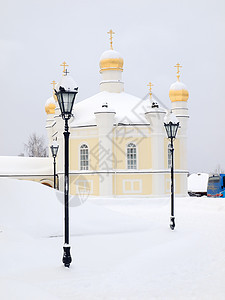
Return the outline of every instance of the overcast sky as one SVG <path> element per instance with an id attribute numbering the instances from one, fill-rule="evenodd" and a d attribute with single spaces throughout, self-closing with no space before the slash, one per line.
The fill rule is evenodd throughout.
<path id="1" fill-rule="evenodd" d="M 187 85 L 190 95 L 188 104 L 190 117 L 189 123 L 188 142 L 189 171 L 194 172 L 212 172 L 219 166 L 225 170 L 225 9 L 225 0 L 185 1 L 161 0 L 97 1 L 41 0 L 37 1 L 27 0 L 18 1 L 2 0 L 0 14 L 1 37 L 0 42 L 0 67 L 1 105 L 0 132 L 1 142 L 0 155 L 17 155 L 23 151 L 23 144 L 32 132 L 46 136 L 45 127 L 46 115 L 44 109 L 45 103 L 52 93 L 51 80 L 59 81 L 63 69 L 59 65 L 65 60 L 69 65 L 70 74 L 79 85 L 78 102 L 98 92 L 100 79 L 99 68 L 99 59 L 103 51 L 109 48 L 107 31 L 112 28 L 116 32 L 114 40 L 114 49 L 119 51 L 124 59 L 124 73 L 125 91 L 141 98 L 145 96 L 148 90 L 146 85 L 150 81 L 154 83 L 153 92 L 169 107 L 169 87 L 176 79 L 176 71 L 173 66 L 178 62 L 182 64 L 181 81 Z"/>

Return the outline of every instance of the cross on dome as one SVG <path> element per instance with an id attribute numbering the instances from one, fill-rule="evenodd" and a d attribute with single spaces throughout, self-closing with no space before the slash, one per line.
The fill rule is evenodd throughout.
<path id="1" fill-rule="evenodd" d="M 66 69 L 66 65 L 68 68 L 69 64 L 68 66 L 67 63 L 64 61 L 60 66 L 64 67 L 63 68 L 63 73 L 65 73 Z"/>
<path id="2" fill-rule="evenodd" d="M 179 82 L 180 74 L 180 68 L 182 68 L 182 67 L 178 62 L 174 67 L 178 68 L 177 69 L 177 78 Z"/>
<path id="3" fill-rule="evenodd" d="M 57 83 L 55 83 L 57 82 L 53 80 L 51 84 L 53 85 L 53 90 L 54 90 Z"/>
<path id="4" fill-rule="evenodd" d="M 112 51 L 113 49 L 112 45 L 113 39 L 113 34 L 115 34 L 115 31 L 114 33 L 112 29 L 111 28 L 109 32 L 107 32 L 110 36 L 110 47 Z"/>
<path id="5" fill-rule="evenodd" d="M 149 84 L 147 86 L 149 87 L 149 91 L 150 99 L 152 99 L 152 86 L 154 86 L 150 81 Z"/>

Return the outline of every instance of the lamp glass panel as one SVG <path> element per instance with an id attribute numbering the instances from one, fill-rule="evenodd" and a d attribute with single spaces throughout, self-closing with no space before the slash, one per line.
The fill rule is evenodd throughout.
<path id="1" fill-rule="evenodd" d="M 57 156 L 57 154 L 59 146 L 53 146 L 53 152 L 54 156 Z"/>
<path id="2" fill-rule="evenodd" d="M 176 129 L 176 125 L 172 123 L 170 124 L 171 130 L 171 137 L 174 138 L 175 136 Z"/>
<path id="3" fill-rule="evenodd" d="M 69 94 L 70 100 L 69 99 L 70 107 L 70 113 L 72 113 L 72 110 L 74 102 L 75 96 L 77 94 L 73 93 L 71 93 Z"/>
<path id="4" fill-rule="evenodd" d="M 75 95 L 75 93 L 71 93 L 65 92 L 63 93 L 63 97 L 64 113 L 67 114 L 71 114 L 74 101 Z"/>
<path id="5" fill-rule="evenodd" d="M 172 138 L 175 138 L 176 136 L 179 125 L 179 123 L 170 123 L 171 129 L 171 134 Z"/>
<path id="6" fill-rule="evenodd" d="M 77 93 L 77 91 L 75 91 L 69 92 L 64 90 L 60 90 L 60 91 L 56 93 L 57 98 L 59 103 L 59 105 L 61 112 L 63 118 L 68 119 L 71 117 L 72 110 L 74 102 L 75 97 Z"/>
<path id="7" fill-rule="evenodd" d="M 170 138 L 171 134 L 170 133 L 170 128 L 169 124 L 164 124 L 168 138 Z"/>
<path id="8" fill-rule="evenodd" d="M 57 154 L 59 146 L 57 145 L 58 146 L 53 146 L 53 145 L 49 148 L 51 148 L 52 156 L 55 157 L 57 156 Z"/>
<path id="9" fill-rule="evenodd" d="M 68 93 L 64 93 L 63 95 L 64 105 L 65 114 L 69 113 L 69 94 Z"/>
<path id="10" fill-rule="evenodd" d="M 58 101 L 61 113 L 63 114 L 63 108 L 62 101 L 62 97 L 61 92 L 59 92 L 56 94 Z"/>
<path id="11" fill-rule="evenodd" d="M 177 131 L 179 127 L 179 121 L 178 123 L 174 123 L 170 122 L 166 124 L 164 122 L 164 124 L 167 134 L 168 138 L 175 138 L 177 133 Z"/>

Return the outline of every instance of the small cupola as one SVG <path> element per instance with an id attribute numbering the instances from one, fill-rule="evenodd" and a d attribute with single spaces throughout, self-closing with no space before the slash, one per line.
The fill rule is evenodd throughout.
<path id="1" fill-rule="evenodd" d="M 99 62 L 100 69 L 100 73 L 102 77 L 102 79 L 100 83 L 100 91 L 103 91 L 119 93 L 124 91 L 124 85 L 122 81 L 123 64 L 124 64 L 123 58 L 119 52 L 114 50 L 112 45 L 112 41 L 114 32 L 111 30 L 107 33 L 110 34 L 110 49 L 103 52 L 103 53 L 100 58 L 100 64 Z"/>
<path id="2" fill-rule="evenodd" d="M 49 98 L 46 102 L 45 106 L 45 110 L 47 115 L 51 114 L 55 114 L 56 103 L 54 98 L 53 96 Z"/>
<path id="3" fill-rule="evenodd" d="M 177 81 L 170 86 L 169 95 L 171 102 L 182 101 L 187 101 L 189 97 L 189 93 L 185 84 L 181 82 L 180 81 L 180 68 L 182 67 L 178 62 L 176 66 L 175 66 L 177 69 Z"/>

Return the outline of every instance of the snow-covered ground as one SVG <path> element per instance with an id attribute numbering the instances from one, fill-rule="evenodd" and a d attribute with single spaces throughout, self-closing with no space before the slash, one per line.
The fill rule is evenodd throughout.
<path id="1" fill-rule="evenodd" d="M 64 268 L 61 262 L 63 241 L 63 214 L 62 195 L 47 187 L 36 183 L 9 179 L 0 179 L 0 300 L 19 299 L 45 300 L 58 299 L 94 300 L 101 299 L 107 300 L 172 299 L 225 299 L 225 199 L 190 198 L 175 198 L 176 226 L 174 231 L 169 230 L 169 199 L 110 199 L 102 201 L 98 199 L 90 199 L 81 206 L 77 199 L 72 200 L 70 212 L 71 241 L 73 262 L 70 269 Z"/>

